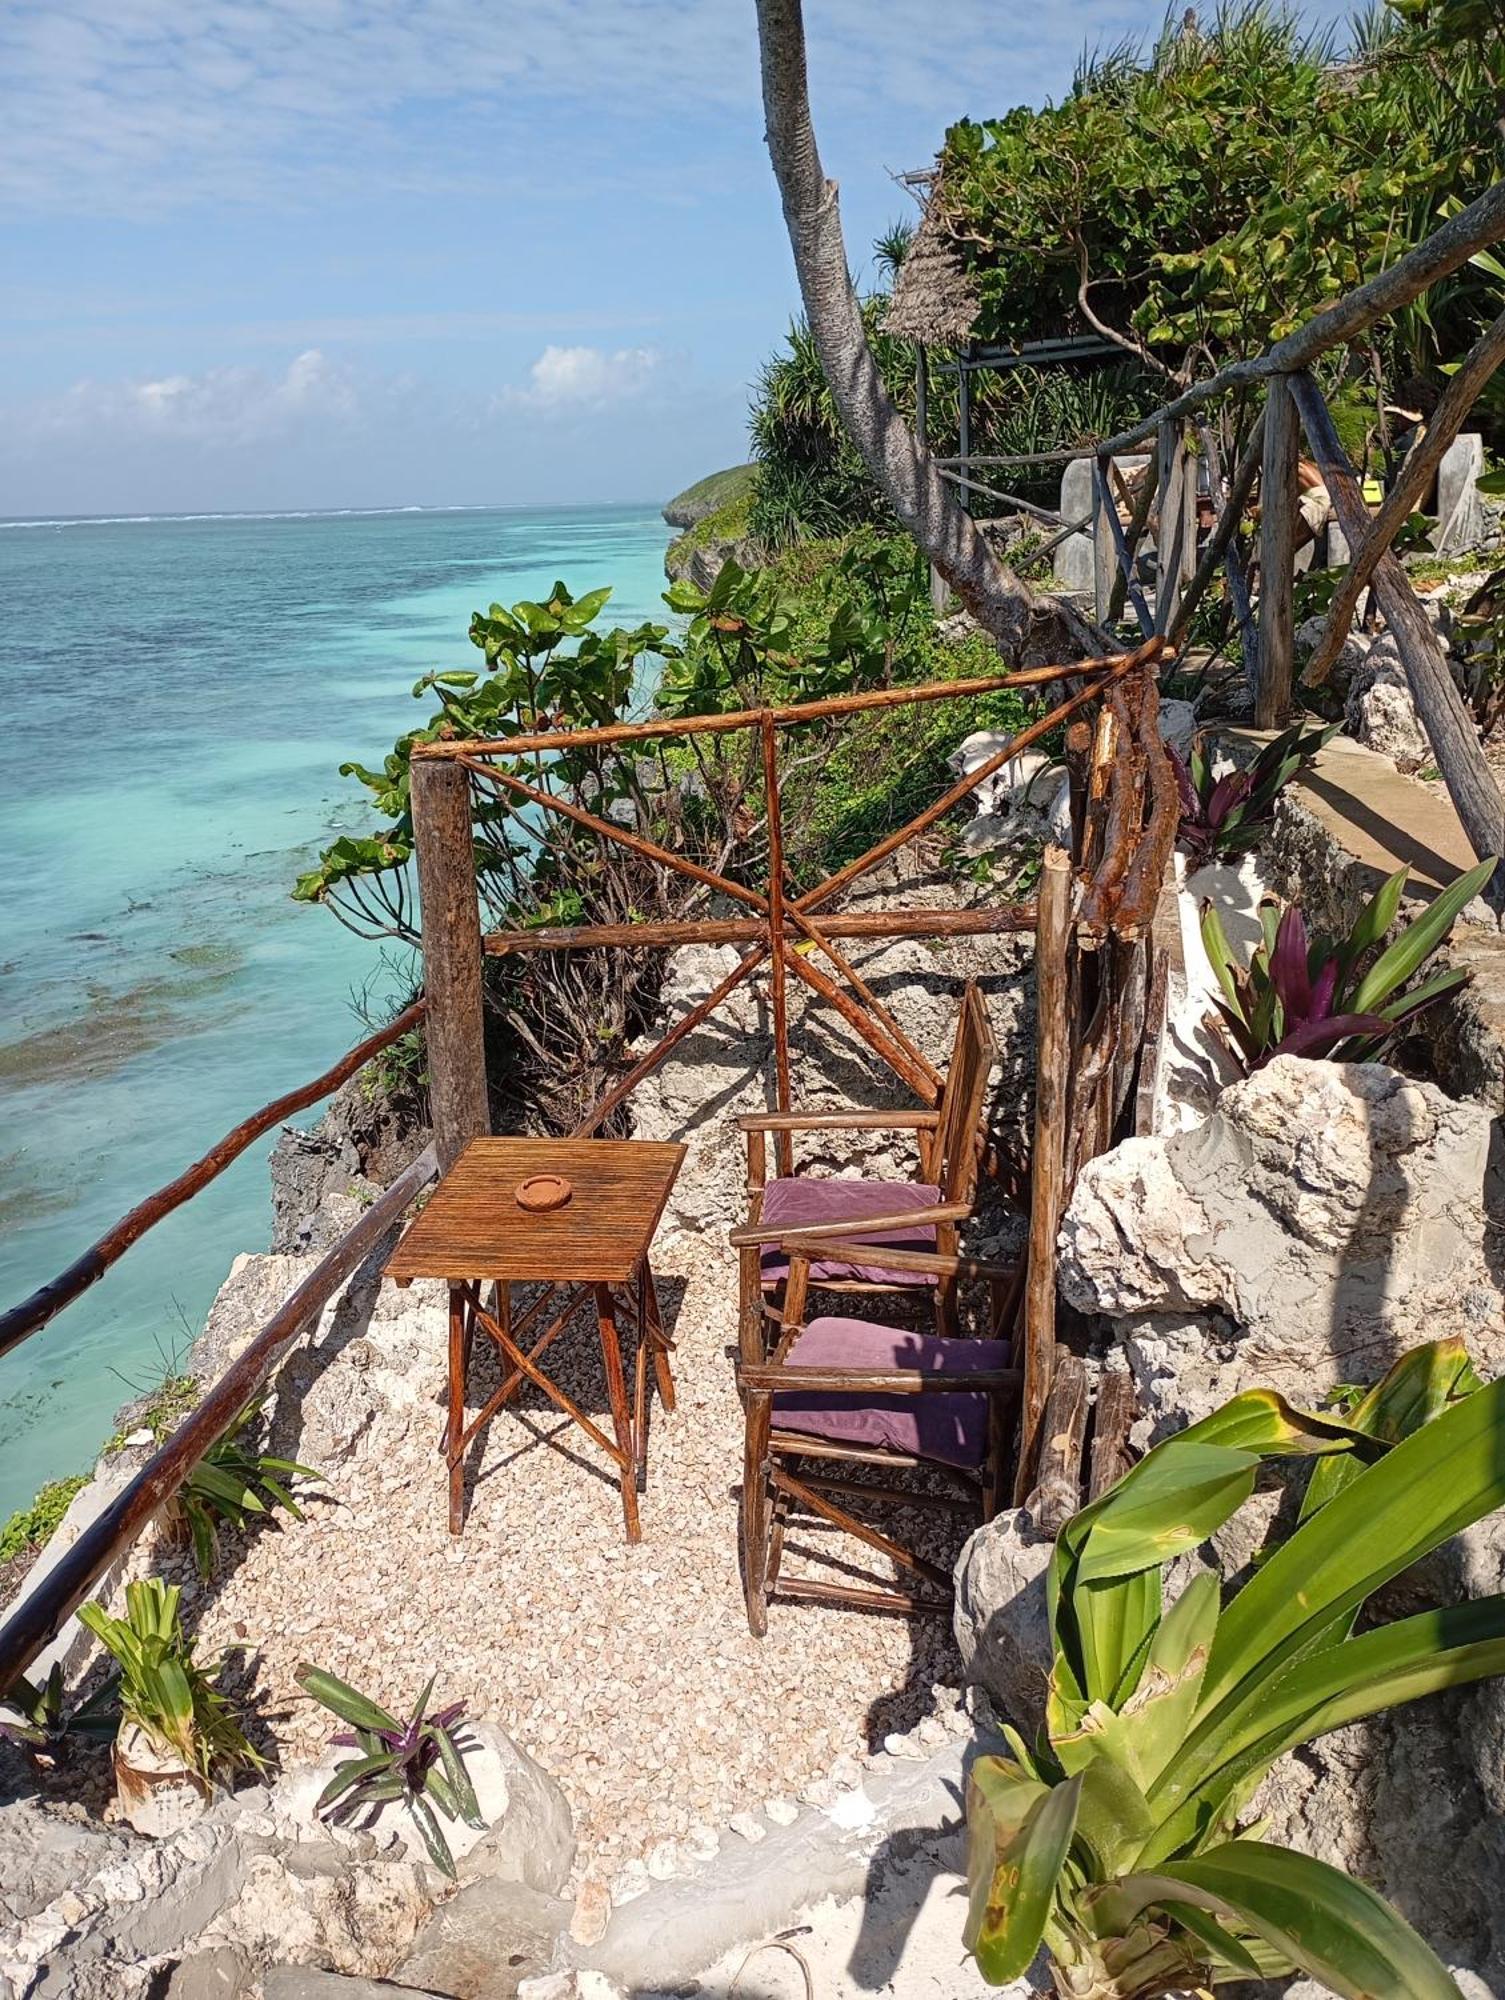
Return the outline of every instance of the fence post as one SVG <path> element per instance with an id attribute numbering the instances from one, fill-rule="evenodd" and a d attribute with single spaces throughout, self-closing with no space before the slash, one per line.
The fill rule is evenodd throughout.
<path id="1" fill-rule="evenodd" d="M 1156 465 L 1158 511 L 1156 598 L 1154 628 L 1158 634 L 1167 632 L 1179 605 L 1182 586 L 1187 577 L 1188 539 L 1188 457 L 1181 422 L 1172 420 L 1158 425 Z M 1193 493 L 1191 515 L 1193 541 L 1195 516 Z"/>
<path id="2" fill-rule="evenodd" d="M 1299 446 L 1299 422 L 1288 376 L 1274 376 L 1270 382 L 1265 410 L 1260 497 L 1260 559 L 1259 652 L 1255 691 L 1255 725 L 1263 730 L 1276 728 L 1290 709 L 1294 658 L 1294 568 L 1297 515 L 1297 466 Z"/>
<path id="3" fill-rule="evenodd" d="M 470 1138 L 490 1132 L 482 1008 L 482 948 L 475 872 L 469 776 L 462 766 L 449 760 L 417 758 L 412 763 L 411 792 L 420 903 L 425 997 L 427 1001 L 427 1050 L 432 1121 L 441 1171 L 448 1171 Z"/>
<path id="4" fill-rule="evenodd" d="M 1058 847 L 1047 846 L 1038 887 L 1035 974 L 1037 1001 L 1037 1062 L 1031 1176 L 1031 1205 L 1023 1312 L 1023 1380 L 1020 1438 L 1014 1498 L 1020 1506 L 1034 1483 L 1042 1420 L 1055 1366 L 1056 1242 L 1063 1193 L 1067 1083 L 1070 1059 L 1067 988 L 1067 964 L 1073 884 L 1070 855 Z"/>
<path id="5" fill-rule="evenodd" d="M 1111 486 L 1111 461 L 1094 461 L 1092 488 L 1092 528 L 1094 567 L 1094 613 L 1097 623 L 1102 624 L 1110 619 L 1115 580 L 1121 571 L 1113 525 L 1108 520 L 1109 510 L 1114 508 Z"/>

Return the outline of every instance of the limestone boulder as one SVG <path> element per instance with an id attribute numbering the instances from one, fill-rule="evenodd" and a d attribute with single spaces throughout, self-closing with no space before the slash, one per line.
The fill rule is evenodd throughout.
<path id="1" fill-rule="evenodd" d="M 497 1877 L 545 1894 L 557 1894 L 568 1880 L 575 1847 L 570 1806 L 555 1781 L 497 1725 L 481 1718 L 462 1725 L 456 1741 L 476 1793 L 482 1828 L 446 1820 L 443 1831 L 462 1878 Z M 349 1749 L 331 1749 L 317 1762 L 286 1774 L 274 1791 L 273 1812 L 303 1838 L 321 1829 L 315 1804 L 340 1763 L 349 1760 Z M 399 1801 L 358 1816 L 352 1825 L 384 1848 L 392 1846 L 417 1865 L 426 1863 L 428 1854 L 417 1826 Z"/>
<path id="2" fill-rule="evenodd" d="M 1052 1662 L 1044 1581 L 1054 1545 L 1051 1538 L 1036 1531 L 1027 1510 L 1014 1509 L 1002 1512 L 971 1534 L 956 1563 L 953 1627 L 967 1680 L 984 1688 L 998 1711 L 1029 1740 L 1043 1722 L 1048 1678 Z"/>
<path id="3" fill-rule="evenodd" d="M 1346 730 L 1360 743 L 1392 759 L 1402 771 L 1414 771 L 1432 763 L 1432 750 L 1409 689 L 1394 636 L 1386 632 L 1375 641 L 1348 680 L 1344 709 Z"/>
<path id="4" fill-rule="evenodd" d="M 1408 1346 L 1444 1331 L 1464 1334 L 1482 1369 L 1505 1368 L 1499 1227 L 1505 1215 L 1489 1112 L 1379 1064 L 1340 1064 L 1283 1057 L 1221 1093 L 1212 1117 L 1196 1131 L 1128 1141 L 1086 1166 L 1063 1222 L 1060 1241 L 1062 1294 L 1080 1311 L 1114 1319 L 1148 1407 L 1200 1416 L 1201 1391 L 1215 1400 L 1257 1382 L 1309 1401 L 1341 1382 L 1375 1377 Z"/>

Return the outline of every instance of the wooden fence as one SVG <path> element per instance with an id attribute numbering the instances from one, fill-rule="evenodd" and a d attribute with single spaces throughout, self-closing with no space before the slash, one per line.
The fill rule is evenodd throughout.
<path id="1" fill-rule="evenodd" d="M 486 955 L 558 950 L 667 948 L 693 942 L 750 946 L 730 973 L 619 1079 L 579 1124 L 579 1134 L 593 1133 L 667 1055 L 762 965 L 770 970 L 778 1106 L 790 1106 L 787 982 L 792 975 L 828 1004 L 930 1106 L 938 1100 L 941 1078 L 840 950 L 844 939 L 955 936 L 1039 930 L 1038 905 L 1020 902 L 959 910 L 911 909 L 823 913 L 826 904 L 939 820 L 1043 736 L 1093 710 L 1086 752 L 1072 764 L 1080 924 L 1071 926 L 1116 978 L 1141 959 L 1118 952 L 1146 928 L 1175 834 L 1176 804 L 1158 733 L 1155 664 L 1166 642 L 1157 635 L 1133 651 L 1088 661 L 726 715 L 420 746 L 413 762 L 413 807 L 425 974 L 423 996 L 322 1075 L 252 1114 L 186 1171 L 138 1205 L 61 1274 L 0 1318 L 0 1353 L 40 1330 L 116 1262 L 144 1233 L 216 1177 L 260 1135 L 327 1094 L 421 1020 L 426 1029 L 434 1143 L 395 1180 L 316 1266 L 139 1472 L 0 1625 L 0 1694 L 15 1680 L 265 1382 L 287 1350 L 396 1225 L 408 1205 L 490 1120 L 482 1024 L 482 970 Z M 785 881 L 780 820 L 779 733 L 824 718 L 978 695 L 1004 688 L 1056 688 L 1059 697 L 991 757 L 908 822 L 809 891 L 792 896 Z M 758 732 L 768 818 L 768 881 L 756 890 L 517 776 L 516 758 L 588 747 L 742 730 Z M 652 924 L 590 924 L 482 934 L 474 857 L 473 785 L 498 790 L 718 891 L 747 914 Z M 1134 1009 L 1116 996 L 1072 1044 L 1092 1064 L 1102 1038 L 1127 1035 Z M 1104 1134 L 1113 1122 L 1104 1093 L 1118 1099 L 1119 1067 L 1106 1061 L 1078 1105 Z M 1073 990 L 1096 997 L 1099 987 L 1085 974 Z M 831 972 L 810 962 L 819 951 Z"/>
<path id="2" fill-rule="evenodd" d="M 1505 360 L 1505 312 L 1486 328 L 1454 374 L 1426 428 L 1412 446 L 1377 514 L 1371 515 L 1311 369 L 1324 356 L 1358 342 L 1377 321 L 1403 308 L 1505 235 L 1505 183 L 1498 183 L 1372 280 L 1332 304 L 1265 350 L 1186 386 L 1135 426 L 1093 445 L 1016 455 L 966 455 L 966 471 L 1048 466 L 1091 457 L 1099 566 L 1098 615 L 1113 623 L 1128 602 L 1146 637 L 1158 631 L 1179 648 L 1214 576 L 1223 571 L 1253 677 L 1256 726 L 1274 729 L 1289 716 L 1294 697 L 1294 563 L 1301 439 L 1321 472 L 1351 556 L 1301 680 L 1305 688 L 1320 686 L 1330 673 L 1367 588 L 1372 588 L 1396 641 L 1408 686 L 1460 821 L 1478 858 L 1505 854 L 1505 807 L 1439 640 L 1392 549 L 1396 535 L 1420 500 L 1485 384 Z M 1224 470 L 1212 430 L 1199 414 L 1216 402 L 1263 388 L 1266 396 L 1235 467 Z M 1144 482 L 1127 529 L 1120 520 L 1113 459 L 1148 445 L 1154 451 L 1154 478 Z M 1259 481 L 1257 617 L 1238 534 Z M 1158 519 L 1153 607 L 1138 587 L 1135 562 L 1153 509 Z M 1198 561 L 1196 553 L 1196 464 L 1206 465 L 1209 496 L 1219 513 Z M 1496 900 L 1505 900 L 1504 868 L 1495 878 Z M 943 476 L 962 463 L 941 459 Z"/>

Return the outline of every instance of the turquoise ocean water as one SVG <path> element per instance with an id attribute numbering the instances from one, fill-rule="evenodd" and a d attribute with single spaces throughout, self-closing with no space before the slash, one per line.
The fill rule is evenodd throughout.
<path id="1" fill-rule="evenodd" d="M 122 1213 L 271 1097 L 319 1073 L 365 1032 L 352 1004 L 363 985 L 392 988 L 378 948 L 352 937 L 326 912 L 289 901 L 291 881 L 334 832 L 367 824 L 355 786 L 336 773 L 344 757 L 377 763 L 394 736 L 425 713 L 408 690 L 428 667 L 477 662 L 465 632 L 473 608 L 545 593 L 557 576 L 576 591 L 614 583 L 606 623 L 660 615 L 666 530 L 655 509 L 431 511 L 0 524 L 0 1303 L 10 1305 L 61 1268 Z M 265 1247 L 270 1225 L 265 1141 L 141 1242 L 89 1293 L 0 1364 L 0 1519 L 47 1479 L 88 1465 L 120 1403 L 183 1355 L 235 1253 Z"/>

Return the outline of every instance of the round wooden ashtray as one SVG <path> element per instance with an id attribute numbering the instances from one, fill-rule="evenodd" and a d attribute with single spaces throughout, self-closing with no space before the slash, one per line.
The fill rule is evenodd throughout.
<path id="1" fill-rule="evenodd" d="M 519 1207 L 529 1212 L 544 1213 L 562 1208 L 572 1199 L 573 1189 L 571 1182 L 564 1176 L 553 1174 L 538 1174 L 524 1180 L 515 1188 L 515 1199 Z"/>

